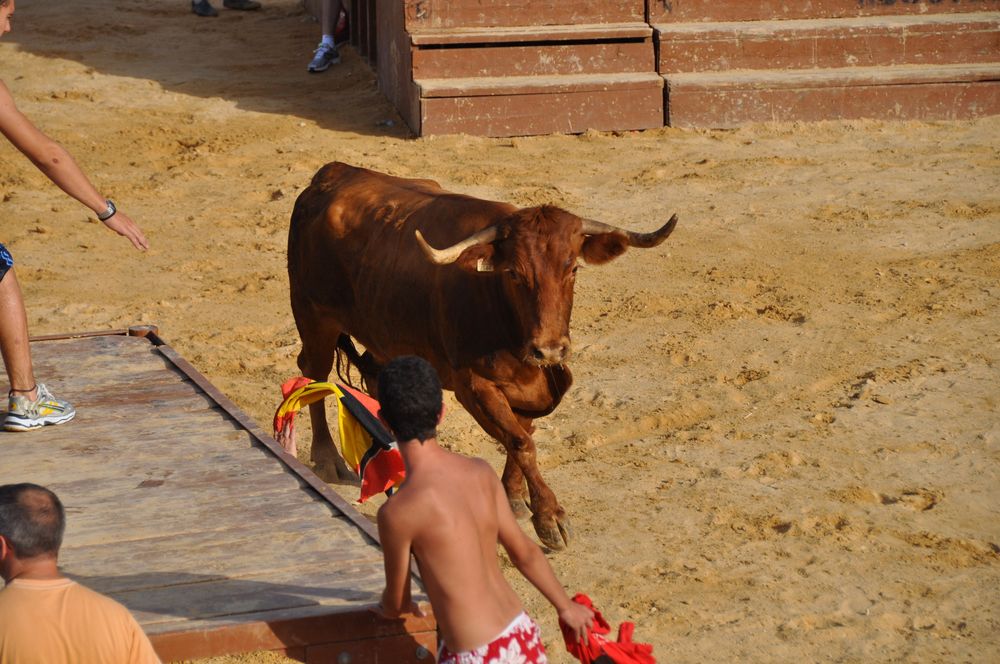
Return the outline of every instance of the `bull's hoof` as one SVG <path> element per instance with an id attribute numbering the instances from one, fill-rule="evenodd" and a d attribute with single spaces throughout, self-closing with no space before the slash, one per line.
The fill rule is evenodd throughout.
<path id="1" fill-rule="evenodd" d="M 544 546 L 554 551 L 563 550 L 568 546 L 572 533 L 572 529 L 568 517 L 560 516 L 540 517 L 536 515 L 532 517 L 532 522 L 537 535 Z"/>
<path id="2" fill-rule="evenodd" d="M 513 498 L 509 498 L 509 504 L 514 515 L 517 520 L 523 520 L 531 516 L 531 511 L 526 501 L 520 497 Z"/>
<path id="3" fill-rule="evenodd" d="M 360 486 L 360 480 L 358 476 L 347 464 L 341 455 L 334 450 L 332 444 L 328 446 L 314 442 L 312 448 L 311 460 L 315 474 L 327 483 L 339 483 Z"/>
<path id="4" fill-rule="evenodd" d="M 323 464 L 314 463 L 312 469 L 315 475 L 321 479 L 324 483 L 335 483 L 339 481 L 339 478 L 335 466 Z"/>
<path id="5" fill-rule="evenodd" d="M 359 476 L 351 469 L 347 465 L 343 459 L 338 457 L 334 462 L 334 466 L 338 480 L 342 483 L 349 484 L 360 487 L 361 483 Z"/>

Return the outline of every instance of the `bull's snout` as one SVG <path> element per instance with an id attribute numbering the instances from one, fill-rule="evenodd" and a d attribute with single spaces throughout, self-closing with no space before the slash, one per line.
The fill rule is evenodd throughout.
<path id="1" fill-rule="evenodd" d="M 568 358 L 570 351 L 570 341 L 568 337 L 562 337 L 557 342 L 546 344 L 537 343 L 532 345 L 529 350 L 529 360 L 534 363 L 541 366 L 564 363 Z"/>

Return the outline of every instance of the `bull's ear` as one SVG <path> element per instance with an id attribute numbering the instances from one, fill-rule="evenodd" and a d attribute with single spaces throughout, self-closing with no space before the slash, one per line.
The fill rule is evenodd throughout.
<path id="1" fill-rule="evenodd" d="M 471 247 L 462 252 L 455 263 L 462 269 L 469 272 L 493 272 L 493 264 L 494 248 L 492 244 L 484 244 Z"/>
<path id="2" fill-rule="evenodd" d="M 629 246 L 628 239 L 624 234 L 612 232 L 586 236 L 581 250 L 581 256 L 586 263 L 596 265 L 604 264 L 621 255 Z"/>

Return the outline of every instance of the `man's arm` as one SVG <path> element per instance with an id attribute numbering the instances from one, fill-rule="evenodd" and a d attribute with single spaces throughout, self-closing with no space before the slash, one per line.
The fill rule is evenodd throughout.
<path id="1" fill-rule="evenodd" d="M 521 529 L 511 510 L 505 494 L 495 474 L 491 471 L 491 479 L 494 486 L 498 524 L 498 539 L 508 553 L 512 562 L 525 578 L 540 591 L 558 612 L 559 618 L 575 632 L 579 640 L 583 641 L 586 637 L 586 631 L 593 622 L 593 611 L 571 600 L 546 559 L 540 547 L 531 540 Z"/>
<path id="2" fill-rule="evenodd" d="M 44 174 L 63 191 L 89 208 L 97 215 L 106 210 L 106 200 L 96 189 L 66 150 L 35 127 L 27 117 L 18 110 L 6 85 L 0 80 L 0 132 Z M 126 238 L 138 249 L 148 249 L 148 243 L 142 232 L 132 219 L 120 211 L 102 223 Z"/>
<path id="3" fill-rule="evenodd" d="M 386 582 L 380 606 L 382 616 L 392 618 L 408 612 L 423 615 L 411 597 L 410 568 L 411 535 L 394 516 L 387 502 L 379 509 L 377 521 L 380 540 L 383 552 Z"/>

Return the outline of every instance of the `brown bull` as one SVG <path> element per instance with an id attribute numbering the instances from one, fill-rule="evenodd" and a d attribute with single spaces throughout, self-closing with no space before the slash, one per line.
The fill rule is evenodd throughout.
<path id="1" fill-rule="evenodd" d="M 372 394 L 377 394 L 377 368 L 396 355 L 421 355 L 435 366 L 443 383 L 483 428 L 503 445 L 508 454 L 502 480 L 515 514 L 522 518 L 530 512 L 538 537 L 549 547 L 560 550 L 569 539 L 569 520 L 537 468 L 532 421 L 553 411 L 573 381 L 566 363 L 570 348 L 569 325 L 578 259 L 593 264 L 606 263 L 630 247 L 652 247 L 663 241 L 676 225 L 676 215 L 657 231 L 641 235 L 582 218 L 553 206 L 522 208 L 447 192 L 433 181 L 393 177 L 340 163 L 324 165 L 296 201 L 289 231 L 288 264 L 292 308 L 303 346 L 297 362 L 305 377 L 326 381 L 335 361 L 342 376 L 349 362 L 358 368 Z M 312 459 L 323 472 L 350 473 L 335 449 L 322 402 L 309 406 L 313 430 Z M 351 337 L 367 349 L 359 356 Z"/>

